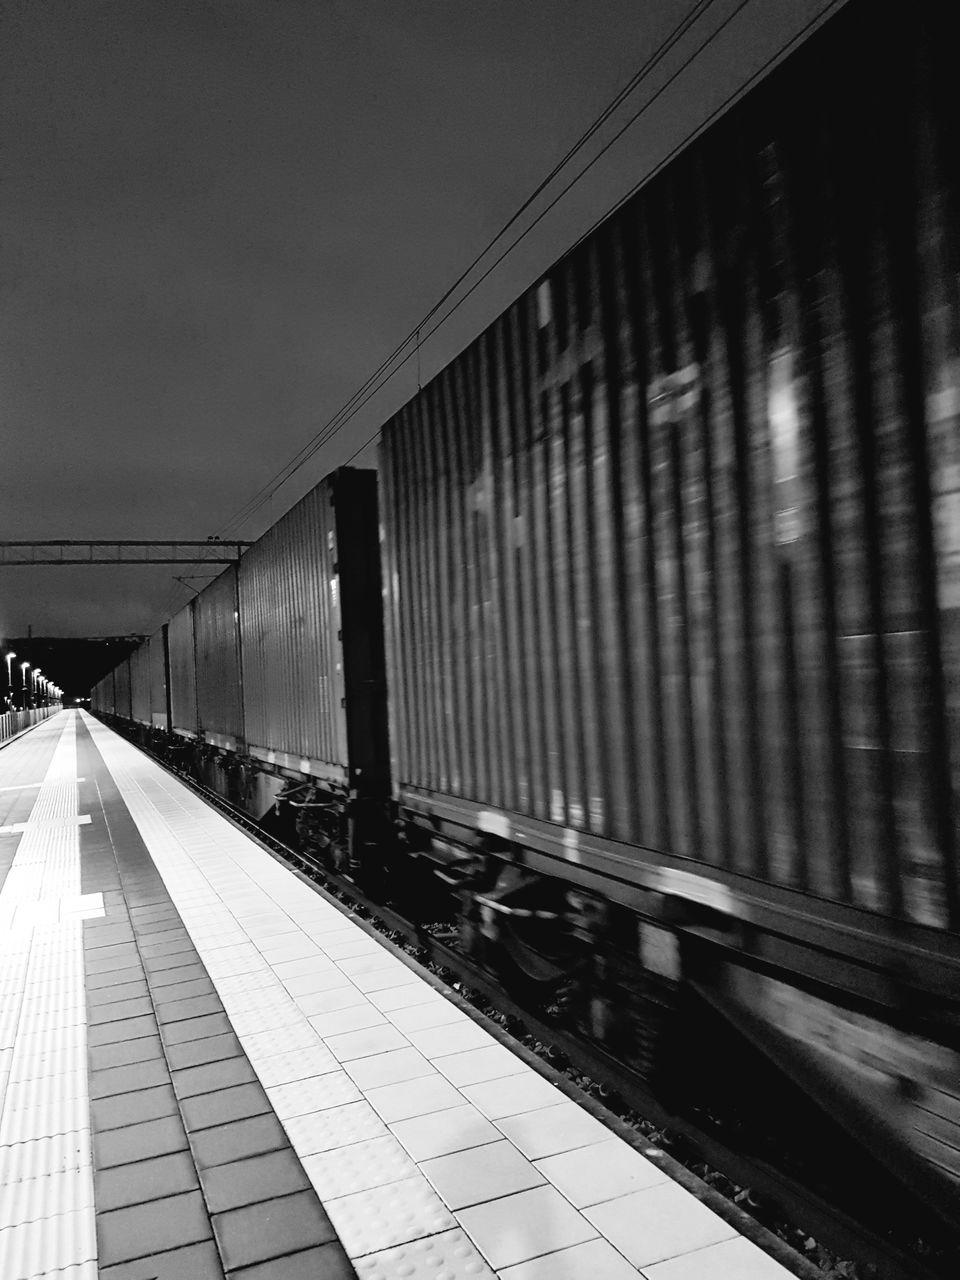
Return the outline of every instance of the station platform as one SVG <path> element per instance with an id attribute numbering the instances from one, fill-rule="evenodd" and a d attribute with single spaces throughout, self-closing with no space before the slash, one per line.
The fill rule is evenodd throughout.
<path id="1" fill-rule="evenodd" d="M 0 751 L 0 1278 L 74 1280 L 480 1280 L 786 1280 L 791 1274 L 667 1175 L 654 1148 L 641 1154 L 572 1101 L 395 955 L 144 754 L 85 713 L 65 710 Z"/>

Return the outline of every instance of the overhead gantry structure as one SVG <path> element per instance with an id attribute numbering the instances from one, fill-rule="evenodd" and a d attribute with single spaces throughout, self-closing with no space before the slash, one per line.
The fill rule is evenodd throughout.
<path id="1" fill-rule="evenodd" d="M 200 540 L 153 541 L 131 540 L 74 540 L 0 541 L 0 567 L 141 564 L 175 565 L 218 564 L 234 564 L 252 543 L 245 541 L 221 541 L 217 539 Z"/>

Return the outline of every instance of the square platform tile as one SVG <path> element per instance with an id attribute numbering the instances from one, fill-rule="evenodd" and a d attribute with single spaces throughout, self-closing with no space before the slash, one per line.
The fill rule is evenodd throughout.
<path id="1" fill-rule="evenodd" d="M 432 1059 L 477 1048 L 490 1048 L 498 1042 L 476 1023 L 467 1018 L 444 1025 L 437 1025 L 427 1028 L 404 1028 L 409 1040 L 427 1057 Z"/>
<path id="2" fill-rule="evenodd" d="M 612 1133 L 601 1122 L 570 1100 L 565 1100 L 560 1103 L 533 1111 L 498 1119 L 497 1126 L 529 1159 L 538 1159 L 583 1147 L 609 1139 Z"/>
<path id="3" fill-rule="evenodd" d="M 390 966 L 401 970 L 410 971 L 400 960 L 384 949 L 378 948 L 377 952 L 351 957 L 345 957 L 339 963 L 339 968 L 352 977 L 362 973 Z"/>
<path id="4" fill-rule="evenodd" d="M 499 1141 L 501 1137 L 499 1130 L 471 1105 L 467 1104 L 394 1122 L 389 1127 L 416 1162 Z"/>
<path id="5" fill-rule="evenodd" d="M 678 1184 L 670 1181 L 608 1201 L 584 1211 L 585 1216 L 635 1267 L 644 1268 L 678 1255 L 688 1253 L 736 1236 L 737 1231 Z"/>
<path id="6" fill-rule="evenodd" d="M 352 980 L 358 989 L 366 993 L 387 989 L 394 989 L 399 986 L 423 983 L 421 977 L 401 965 L 392 965 L 387 968 L 377 968 L 353 975 Z"/>
<path id="7" fill-rule="evenodd" d="M 465 1209 L 458 1213 L 460 1223 L 489 1263 L 497 1270 L 525 1261 L 545 1253 L 555 1252 L 595 1237 L 599 1234 L 596 1228 L 572 1207 L 552 1186 L 542 1186 Z"/>
<path id="8" fill-rule="evenodd" d="M 264 958 L 272 965 L 285 961 L 323 955 L 316 943 L 302 934 L 298 935 L 289 935 L 289 940 L 285 939 L 261 945 L 259 949 Z"/>
<path id="9" fill-rule="evenodd" d="M 528 1068 L 523 1072 L 500 1079 L 463 1087 L 463 1094 L 491 1119 L 495 1120 L 553 1105 L 563 1101 L 564 1095 L 541 1076 Z"/>
<path id="10" fill-rule="evenodd" d="M 389 1025 L 378 1026 L 362 1029 L 343 1034 L 325 1037 L 327 1047 L 342 1063 L 381 1054 L 398 1049 L 409 1048 L 409 1041 L 399 1030 Z"/>
<path id="11" fill-rule="evenodd" d="M 303 1003 L 306 997 L 340 988 L 353 988 L 352 979 L 331 964 L 329 968 L 319 967 L 306 974 L 301 974 L 283 979 L 283 984 L 288 993 L 297 1001 L 301 1008 L 305 1007 Z"/>
<path id="12" fill-rule="evenodd" d="M 393 1024 L 406 1033 L 419 1030 L 453 1026 L 470 1022 L 469 1018 L 454 1005 L 441 997 L 430 996 L 419 1003 L 386 1010 L 386 1015 Z M 380 993 L 371 993 L 369 998 L 373 1004 Z"/>
<path id="13" fill-rule="evenodd" d="M 509 1141 L 503 1140 L 421 1162 L 420 1168 L 450 1209 L 454 1211 L 544 1184 L 543 1175 Z"/>
<path id="14" fill-rule="evenodd" d="M 364 941 L 370 949 L 380 951 L 379 945 L 373 937 L 360 927 L 358 923 L 346 917 L 341 917 L 340 922 L 332 922 L 331 927 L 325 932 L 324 946 L 360 940 Z"/>
<path id="15" fill-rule="evenodd" d="M 665 1171 L 619 1138 L 613 1137 L 605 1141 L 561 1154 L 547 1157 L 537 1162 L 537 1168 L 578 1208 L 585 1208 L 670 1180 Z"/>
<path id="16" fill-rule="evenodd" d="M 271 965 L 272 970 L 281 981 L 318 971 L 329 971 L 332 966 L 324 957 L 317 955 L 313 955 L 303 958 L 299 958 L 287 961 L 277 962 Z M 259 963 L 263 963 L 262 958 Z"/>
<path id="17" fill-rule="evenodd" d="M 318 1035 L 325 1039 L 357 1030 L 362 1030 L 377 1026 L 387 1026 L 387 1018 L 369 1003 L 363 1003 L 327 1013 L 310 1016 L 307 1021 Z"/>
<path id="18" fill-rule="evenodd" d="M 299 932 L 299 927 L 290 917 L 281 912 L 269 912 L 256 915 L 243 915 L 242 920 L 243 926 L 250 937 L 263 938 L 286 933 Z"/>
<path id="19" fill-rule="evenodd" d="M 387 1123 L 423 1115 L 462 1105 L 463 1097 L 453 1086 L 438 1073 L 369 1090 L 366 1098 Z"/>
<path id="20" fill-rule="evenodd" d="M 323 988 L 296 996 L 296 1004 L 303 1016 L 314 1016 L 356 1006 L 367 1006 L 366 998 L 345 975 L 340 975 L 336 981 L 328 982 Z"/>
<path id="21" fill-rule="evenodd" d="M 793 1274 L 748 1240 L 740 1237 L 714 1245 L 644 1268 L 644 1276 L 651 1280 L 792 1280 Z"/>
<path id="22" fill-rule="evenodd" d="M 360 935 L 352 939 L 347 939 L 324 937 L 318 938 L 318 944 L 328 958 L 337 961 L 348 958 L 364 955 L 383 954 L 380 944 L 364 935 Z"/>
<path id="23" fill-rule="evenodd" d="M 506 1046 L 494 1043 L 488 1047 L 483 1047 L 434 1058 L 434 1065 L 456 1086 L 480 1083 L 524 1072 L 529 1068 Z"/>
<path id="24" fill-rule="evenodd" d="M 500 1270 L 500 1280 L 640 1280 L 637 1270 L 605 1240 L 596 1239 L 555 1252 Z M 713 1280 L 712 1276 L 705 1273 L 697 1276 L 696 1280 Z"/>
<path id="25" fill-rule="evenodd" d="M 370 1002 L 383 1011 L 387 1011 L 434 1002 L 450 1006 L 426 981 L 419 984 L 401 984 L 395 987 L 380 990 L 370 994 Z"/>
<path id="26" fill-rule="evenodd" d="M 354 1059 L 345 1063 L 345 1068 L 360 1089 L 364 1091 L 369 1089 L 420 1077 L 432 1073 L 435 1068 L 414 1048 L 399 1048 L 371 1056 Z"/>

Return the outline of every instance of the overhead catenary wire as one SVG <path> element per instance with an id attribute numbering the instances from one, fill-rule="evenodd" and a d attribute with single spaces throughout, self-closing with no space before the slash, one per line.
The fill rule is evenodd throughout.
<path id="1" fill-rule="evenodd" d="M 832 0 L 826 6 L 732 93 L 701 123 L 672 148 L 669 153 L 601 214 L 576 240 L 570 251 L 576 248 L 689 145 L 775 64 L 831 13 L 848 0 Z M 449 317 L 485 280 L 488 276 L 570 189 L 635 120 L 635 115 L 589 164 L 567 184 L 530 225 L 502 254 L 422 339 L 425 343 Z M 350 456 L 344 465 L 349 465 L 382 434 L 382 427 L 378 427 Z M 716 31 L 715 35 L 746 6 L 749 0 L 743 0 Z M 351 413 L 352 418 L 386 382 L 386 377 Z M 675 79 L 709 42 L 709 39 L 677 71 L 671 79 Z M 388 376 L 392 376 L 410 359 L 409 354 Z M 669 86 L 669 80 L 658 93 Z"/>
<path id="2" fill-rule="evenodd" d="M 399 356 L 419 332 L 413 331 L 378 368 L 329 422 L 296 456 L 277 480 L 269 483 L 225 528 L 250 519 L 315 453 L 347 424 L 417 353 L 419 346 Z M 456 312 L 502 262 L 628 129 L 740 13 L 751 0 L 742 0 L 677 69 L 650 99 L 646 100 L 605 145 L 566 185 L 469 288 L 418 340 L 423 344 Z M 745 93 L 815 27 L 819 25 L 847 0 L 832 0 L 772 55 L 660 161 L 631 187 L 629 191 L 608 207 L 576 241 L 577 245 L 655 176 L 735 101 Z M 457 286 L 503 235 L 502 230 L 444 295 L 447 299 Z M 378 427 L 346 460 L 347 465 L 353 461 L 380 436 L 383 427 Z M 433 316 L 442 304 L 442 300 L 427 313 Z M 699 6 L 687 16 L 687 22 Z"/>
<path id="3" fill-rule="evenodd" d="M 220 537 L 248 520 L 330 439 L 339 431 L 370 398 L 367 393 L 375 382 L 374 394 L 409 360 L 412 350 L 400 359 L 407 347 L 414 343 L 418 351 L 422 330 L 533 203 L 603 126 L 616 110 L 655 68 L 715 1 L 697 0 L 694 5 L 569 148 L 484 247 L 430 308 L 415 326 L 333 416 L 275 475 L 260 488 L 220 530 Z M 724 26 L 726 21 L 704 42 L 693 56 L 697 56 Z M 447 312 L 444 320 L 454 313 L 455 307 Z M 521 241 L 522 235 L 511 246 L 511 250 Z M 733 15 L 749 0 L 743 0 Z M 435 325 L 427 336 L 436 331 Z M 387 377 L 378 382 L 388 370 Z"/>

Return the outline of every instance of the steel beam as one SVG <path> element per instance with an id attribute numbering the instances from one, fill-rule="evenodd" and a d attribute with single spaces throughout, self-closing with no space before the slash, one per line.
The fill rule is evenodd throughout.
<path id="1" fill-rule="evenodd" d="M 192 540 L 163 541 L 117 540 L 47 540 L 43 541 L 0 541 L 0 566 L 20 566 L 138 564 L 178 565 L 235 563 L 252 543 L 246 541 Z"/>

